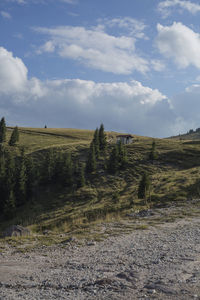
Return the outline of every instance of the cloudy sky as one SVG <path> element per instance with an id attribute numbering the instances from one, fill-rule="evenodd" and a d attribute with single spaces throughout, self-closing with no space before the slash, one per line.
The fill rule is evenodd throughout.
<path id="1" fill-rule="evenodd" d="M 190 0 L 57 0 L 0 0 L 0 117 L 5 116 L 8 125 L 42 127 L 46 124 L 50 127 L 79 128 L 94 129 L 103 121 L 106 130 L 112 130 L 156 137 L 165 137 L 185 132 L 200 127 L 200 1 Z"/>

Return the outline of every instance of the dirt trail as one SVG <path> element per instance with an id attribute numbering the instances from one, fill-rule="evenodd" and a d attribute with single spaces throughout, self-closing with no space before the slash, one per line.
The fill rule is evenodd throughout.
<path id="1" fill-rule="evenodd" d="M 165 224 L 158 227 L 151 227 L 147 230 L 138 230 L 131 233 L 118 236 L 112 236 L 101 242 L 95 242 L 79 247 L 74 241 L 62 247 L 58 246 L 43 247 L 24 254 L 17 253 L 11 248 L 0 254 L 0 299 L 66 299 L 70 300 L 95 299 L 127 299 L 200 299 L 200 216 L 189 219 L 183 219 L 174 223 Z"/>

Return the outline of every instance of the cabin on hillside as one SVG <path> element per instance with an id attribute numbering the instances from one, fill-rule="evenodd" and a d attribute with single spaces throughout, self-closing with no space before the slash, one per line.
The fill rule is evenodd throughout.
<path id="1" fill-rule="evenodd" d="M 117 138 L 117 143 L 121 143 L 120 142 L 125 145 L 126 144 L 131 144 L 133 141 L 133 136 L 131 135 L 118 135 Z"/>

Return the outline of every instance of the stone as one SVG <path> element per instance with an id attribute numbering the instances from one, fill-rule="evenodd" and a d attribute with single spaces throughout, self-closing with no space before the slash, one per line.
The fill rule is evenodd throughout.
<path id="1" fill-rule="evenodd" d="M 9 227 L 3 232 L 3 237 L 14 237 L 25 236 L 29 236 L 30 234 L 30 230 L 22 226 L 18 225 L 13 225 Z"/>

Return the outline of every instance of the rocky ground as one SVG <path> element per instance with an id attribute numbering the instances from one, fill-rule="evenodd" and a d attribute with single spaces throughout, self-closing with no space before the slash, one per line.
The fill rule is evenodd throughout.
<path id="1" fill-rule="evenodd" d="M 111 236 L 100 242 L 87 242 L 81 247 L 75 239 L 61 246 L 41 247 L 26 253 L 20 253 L 9 247 L 0 253 L 0 299 L 57 299 L 80 300 L 107 299 L 111 300 L 118 299 L 182 299 L 200 299 L 200 217 L 197 216 L 157 226 L 151 226 L 146 230 L 136 230 L 130 233 L 116 236 Z"/>

